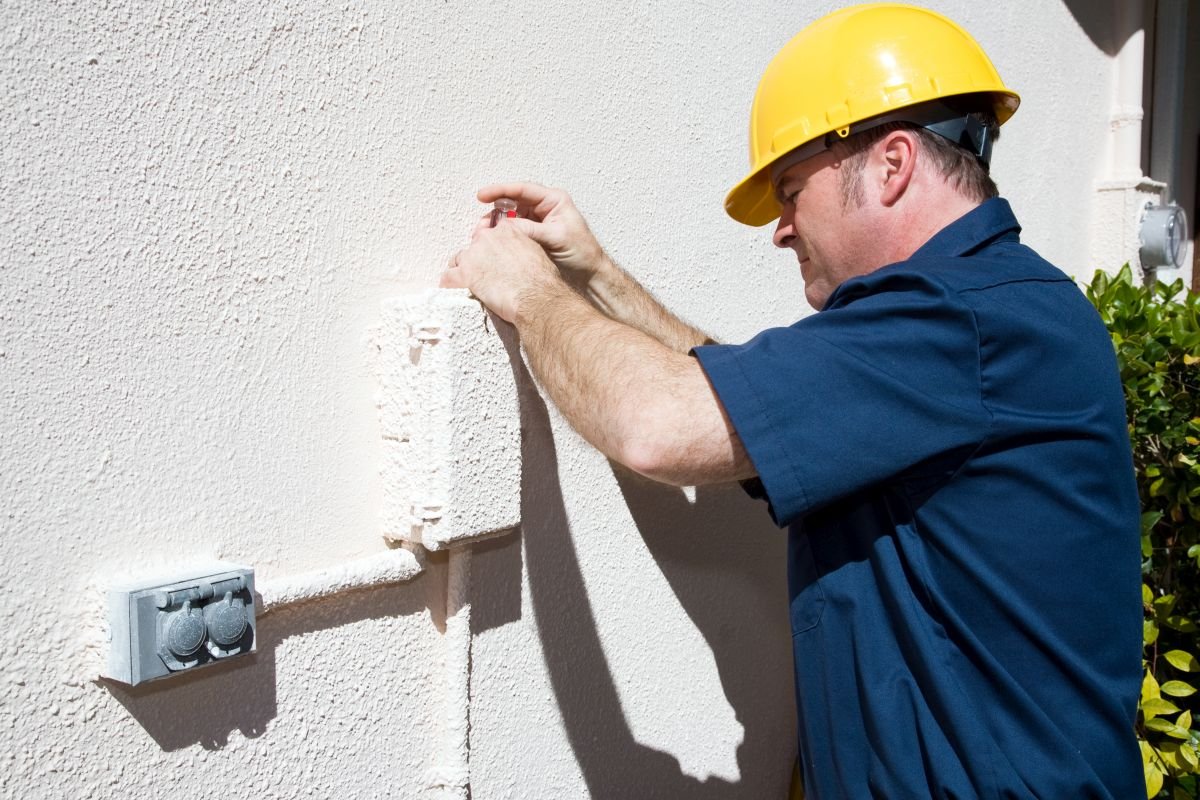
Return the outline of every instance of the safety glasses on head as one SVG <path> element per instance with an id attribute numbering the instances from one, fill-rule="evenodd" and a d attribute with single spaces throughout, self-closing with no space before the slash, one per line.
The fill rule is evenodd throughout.
<path id="1" fill-rule="evenodd" d="M 909 107 L 850 125 L 845 138 L 832 131 L 806 143 L 775 160 L 770 167 L 770 181 L 772 186 L 777 186 L 782 175 L 793 166 L 831 148 L 839 141 L 892 122 L 912 123 L 932 132 L 971 152 L 985 167 L 989 165 L 994 141 L 987 125 L 980 121 L 977 114 L 963 108 L 961 103 L 933 102 Z"/>

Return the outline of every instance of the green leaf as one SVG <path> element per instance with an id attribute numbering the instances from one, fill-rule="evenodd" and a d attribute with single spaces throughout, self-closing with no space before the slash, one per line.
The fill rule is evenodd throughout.
<path id="1" fill-rule="evenodd" d="M 1157 717 L 1153 717 L 1145 720 L 1144 725 L 1147 729 L 1165 733 L 1178 727 L 1169 720 Z"/>
<path id="2" fill-rule="evenodd" d="M 1186 672 L 1196 672 L 1200 671 L 1200 663 L 1194 655 L 1180 650 L 1173 650 L 1166 653 L 1164 657 L 1171 665 L 1180 670 Z"/>
<path id="3" fill-rule="evenodd" d="M 1164 618 L 1172 612 L 1176 604 L 1176 596 L 1173 594 L 1168 594 L 1154 599 L 1153 607 L 1156 617 L 1160 619 Z"/>
<path id="4" fill-rule="evenodd" d="M 1148 669 L 1145 673 L 1141 688 L 1140 700 L 1143 704 L 1148 700 L 1160 698 L 1161 694 L 1159 683 L 1153 674 Z"/>
<path id="5" fill-rule="evenodd" d="M 1176 680 L 1172 680 L 1162 684 L 1160 688 L 1161 693 L 1176 697 L 1187 697 L 1196 693 L 1196 689 L 1191 685 L 1185 682 Z"/>
<path id="6" fill-rule="evenodd" d="M 1173 725 L 1168 730 L 1164 731 L 1168 736 L 1184 741 L 1189 741 L 1191 738 L 1190 730 L 1177 725 Z"/>
<path id="7" fill-rule="evenodd" d="M 1200 759 L 1195 748 L 1191 744 L 1185 743 L 1180 746 L 1179 752 L 1181 757 L 1192 771 L 1200 771 Z"/>
<path id="8" fill-rule="evenodd" d="M 1149 645 L 1153 644 L 1157 641 L 1159 634 L 1159 627 L 1157 623 L 1151 620 L 1146 620 L 1143 624 L 1143 641 L 1144 645 Z"/>
<path id="9" fill-rule="evenodd" d="M 1145 721 L 1145 728 L 1164 733 L 1168 736 L 1178 739 L 1186 741 L 1190 740 L 1190 732 L 1183 728 L 1168 720 L 1160 718 L 1152 718 Z"/>
<path id="10" fill-rule="evenodd" d="M 1160 792 L 1163 786 L 1164 778 L 1163 774 L 1156 765 L 1147 760 L 1144 764 L 1144 772 L 1147 795 L 1148 798 L 1153 798 Z"/>
<path id="11" fill-rule="evenodd" d="M 1181 710 L 1171 702 L 1160 697 L 1151 697 L 1142 701 L 1141 708 L 1144 716 L 1147 720 L 1164 715 L 1177 713 Z"/>
<path id="12" fill-rule="evenodd" d="M 1168 772 L 1172 771 L 1178 771 L 1183 768 L 1180 759 L 1180 749 L 1183 743 L 1176 741 L 1164 741 L 1158 745 L 1157 754 L 1169 769 Z"/>
<path id="13" fill-rule="evenodd" d="M 1192 633 L 1197 631 L 1197 626 L 1189 619 L 1185 617 L 1176 615 L 1168 618 L 1162 622 L 1171 629 L 1185 633 Z"/>

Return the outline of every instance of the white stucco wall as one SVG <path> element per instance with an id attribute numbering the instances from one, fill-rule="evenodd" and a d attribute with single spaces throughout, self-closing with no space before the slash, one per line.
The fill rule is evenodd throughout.
<path id="1" fill-rule="evenodd" d="M 474 187 L 495 178 L 528 178 L 569 187 L 613 255 L 684 316 L 729 342 L 806 313 L 794 261 L 770 248 L 767 233 L 730 223 L 720 201 L 743 170 L 747 105 L 763 65 L 793 32 L 834 3 L 530 3 L 108 2 L 9 0 L 0 13 L 0 440 L 0 552 L 6 596 L 0 644 L 2 791 L 5 797 L 168 797 L 184 786 L 202 786 L 209 797 L 422 797 L 437 738 L 445 559 L 409 583 L 281 609 L 263 618 L 254 660 L 134 690 L 87 679 L 96 586 L 109 576 L 210 555 L 253 565 L 265 581 L 380 551 L 379 431 L 367 342 L 382 297 L 430 285 L 475 223 Z M 733 489 L 667 490 L 615 472 L 524 385 L 524 534 L 478 545 L 473 567 L 472 784 L 473 797 L 770 797 L 784 785 L 794 749 L 782 541 L 760 508 Z M 971 28 L 1024 101 L 996 151 L 995 172 L 1034 245 L 1073 274 L 1088 275 L 1089 207 L 1107 129 L 1108 58 L 1060 3 L 981 5 L 964 1 L 931 3 Z"/>

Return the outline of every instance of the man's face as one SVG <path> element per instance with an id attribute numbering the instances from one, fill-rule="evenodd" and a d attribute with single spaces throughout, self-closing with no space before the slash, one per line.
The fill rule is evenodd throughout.
<path id="1" fill-rule="evenodd" d="M 837 287 L 846 280 L 870 270 L 861 248 L 864 216 L 861 204 L 847 203 L 841 187 L 843 170 L 850 167 L 837 159 L 832 151 L 827 151 L 796 164 L 782 174 L 776 188 L 782 211 L 773 238 L 775 246 L 792 249 L 796 253 L 805 285 L 806 299 L 814 309 L 820 310 Z"/>

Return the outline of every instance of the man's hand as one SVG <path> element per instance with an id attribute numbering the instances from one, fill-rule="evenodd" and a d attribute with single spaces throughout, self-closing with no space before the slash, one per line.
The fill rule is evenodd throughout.
<path id="1" fill-rule="evenodd" d="M 705 341 L 705 335 L 674 318 L 636 282 L 607 258 L 566 193 L 525 182 L 484 187 L 477 195 L 486 204 L 505 196 L 516 200 L 522 217 L 498 220 L 493 228 L 490 214 L 479 222 L 468 247 L 456 254 L 441 280 L 442 287 L 468 287 L 491 311 L 517 327 L 535 377 L 573 426 L 604 454 L 649 477 L 682 485 L 727 481 L 752 476 L 755 470 L 699 363 L 686 354 L 690 347 Z M 580 284 L 586 291 L 574 291 L 564 278 Z"/>
<path id="2" fill-rule="evenodd" d="M 490 204 L 501 198 L 510 198 L 518 202 L 518 219 L 502 220 L 501 224 L 512 225 L 541 245 L 570 283 L 582 289 L 587 286 L 592 276 L 609 265 L 607 257 L 585 221 L 565 191 L 525 182 L 485 185 L 476 195 L 481 202 Z"/>
<path id="3" fill-rule="evenodd" d="M 512 220 L 506 220 L 492 228 L 481 225 L 475 232 L 469 246 L 456 254 L 441 279 L 441 286 L 447 288 L 467 288 L 491 311 L 507 321 L 516 324 L 524 302 L 527 307 L 536 296 L 547 292 L 570 291 L 562 281 L 557 269 L 540 244 L 524 234 Z"/>
<path id="4" fill-rule="evenodd" d="M 517 231 L 540 246 L 543 256 L 551 259 L 562 279 L 552 286 L 556 289 L 571 287 L 594 308 L 609 318 L 642 331 L 677 353 L 687 353 L 691 347 L 713 341 L 705 333 L 674 316 L 634 279 L 608 257 L 566 192 L 532 183 L 517 182 L 485 186 L 476 193 L 480 201 L 490 204 L 503 197 L 517 201 L 519 217 L 496 220 L 490 211 L 481 218 L 475 230 L 471 246 L 459 254 L 441 283 L 445 287 L 467 286 L 497 314 L 514 322 L 523 296 L 526 301 L 546 300 L 527 293 L 536 285 L 546 290 L 552 284 L 525 280 L 547 278 L 543 262 L 535 272 L 525 272 L 519 280 L 514 272 L 507 286 L 494 285 L 483 271 L 510 268 L 500 263 L 485 263 L 478 248 L 500 246 L 496 243 L 479 244 L 492 238 L 495 230 Z M 511 263 L 517 251 L 508 245 L 503 245 Z M 519 252 L 534 255 L 526 247 Z"/>

